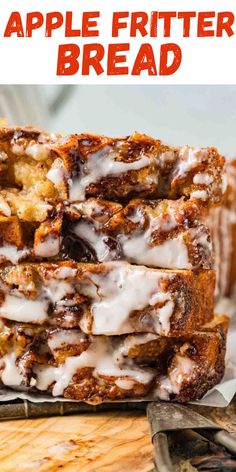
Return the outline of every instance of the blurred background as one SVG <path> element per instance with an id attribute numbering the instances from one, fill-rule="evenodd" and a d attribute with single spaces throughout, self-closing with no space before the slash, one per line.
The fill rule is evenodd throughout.
<path id="1" fill-rule="evenodd" d="M 200 146 L 209 145 L 217 146 L 221 152 L 230 157 L 236 156 L 236 86 L 144 86 L 122 85 L 98 86 L 42 85 L 38 86 L 2 85 L 0 89 L 0 116 L 6 118 L 9 125 L 15 124 L 19 125 L 28 124 L 34 125 L 53 132 L 67 133 L 87 131 L 114 136 L 125 135 L 138 131 L 149 134 L 161 139 L 169 144 L 178 145 L 188 144 Z"/>

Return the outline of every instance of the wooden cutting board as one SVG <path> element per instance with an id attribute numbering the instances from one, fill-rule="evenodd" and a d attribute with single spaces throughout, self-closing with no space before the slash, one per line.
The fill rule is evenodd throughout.
<path id="1" fill-rule="evenodd" d="M 153 451 L 149 431 L 149 426 L 145 414 L 141 411 L 133 410 L 129 412 L 120 411 L 93 413 L 81 413 L 77 415 L 36 419 L 0 421 L 0 472 L 34 472 L 54 472 L 58 471 L 75 472 L 154 472 L 153 461 Z M 232 470 L 236 470 L 236 461 L 225 451 L 221 447 L 190 435 L 181 439 L 179 434 L 173 433 L 170 439 L 172 460 L 178 465 L 179 472 L 196 471 L 204 464 L 204 470 Z M 227 408 L 192 407 L 236 436 L 236 397 Z M 181 447 L 177 443 L 180 439 Z"/>
<path id="2" fill-rule="evenodd" d="M 74 416 L 34 419 L 5 421 L 0 423 L 0 468 L 1 472 L 27 471 L 48 472 L 60 471 L 83 472 L 151 472 L 153 468 L 153 453 L 148 423 L 144 413 L 140 412 L 114 412 L 98 414 L 81 414 Z"/>

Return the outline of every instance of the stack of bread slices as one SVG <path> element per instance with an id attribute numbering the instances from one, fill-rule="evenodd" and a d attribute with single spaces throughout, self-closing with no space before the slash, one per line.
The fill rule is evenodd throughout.
<path id="1" fill-rule="evenodd" d="M 215 148 L 170 147 L 157 140 L 137 133 L 127 138 L 115 139 L 89 134 L 63 136 L 45 133 L 33 128 L 1 128 L 0 134 L 0 380 L 4 387 L 95 403 L 131 399 L 159 399 L 185 402 L 199 398 L 220 381 L 223 375 L 227 324 L 227 317 L 214 316 L 215 273 L 213 269 L 213 254 L 210 232 L 206 224 L 210 214 L 222 202 L 224 161 Z"/>

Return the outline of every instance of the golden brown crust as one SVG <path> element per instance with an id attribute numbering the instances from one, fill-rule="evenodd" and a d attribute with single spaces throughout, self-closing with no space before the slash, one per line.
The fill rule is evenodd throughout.
<path id="1" fill-rule="evenodd" d="M 182 196 L 196 198 L 206 204 L 219 204 L 222 199 L 222 174 L 224 163 L 224 159 L 215 148 L 191 148 L 187 146 L 180 148 L 165 145 L 159 140 L 137 133 L 125 138 L 111 138 L 84 133 L 66 136 L 54 135 L 29 128 L 1 128 L 0 133 L 0 150 L 9 157 L 0 164 L 0 178 L 3 188 L 6 184 L 11 187 L 21 188 L 29 196 L 55 204 L 59 201 L 67 199 L 76 201 L 90 197 L 104 198 L 114 200 L 126 200 L 135 197 L 176 199 Z M 14 208 L 14 200 L 10 192 L 5 197 Z M 18 198 L 22 197 L 21 193 Z"/>
<path id="2" fill-rule="evenodd" d="M 199 398 L 220 380 L 223 375 L 227 319 L 213 319 L 213 298 L 215 279 L 211 266 L 211 249 L 208 231 L 200 219 L 210 207 L 222 202 L 222 175 L 224 160 L 214 148 L 171 147 L 147 136 L 136 133 L 126 138 L 111 138 L 89 134 L 63 136 L 46 133 L 30 128 L 0 128 L 0 264 L 0 315 L 2 319 L 0 333 L 0 375 L 3 384 L 78 400 L 97 402 L 133 398 L 149 398 L 174 399 L 183 402 Z M 24 259 L 35 260 L 52 259 L 53 262 L 4 265 L 6 254 L 12 264 Z M 140 265 L 133 266 L 125 262 L 106 262 L 121 259 Z M 60 258 L 79 259 L 81 263 L 71 260 L 60 262 Z M 78 245 L 78 240 L 86 247 L 84 253 Z M 142 265 L 165 268 L 158 270 L 148 268 Z M 70 246 L 75 240 L 76 248 Z M 227 200 L 225 206 L 233 204 Z"/>
<path id="3" fill-rule="evenodd" d="M 117 374 L 108 371 L 103 373 L 98 369 L 94 375 L 94 367 L 84 367 L 73 370 L 61 394 L 66 398 L 97 403 L 101 402 L 143 397 L 156 399 L 160 398 L 166 400 L 172 399 L 182 402 L 186 402 L 200 398 L 222 378 L 224 370 L 224 360 L 227 325 L 227 318 L 215 318 L 213 325 L 181 338 L 171 339 L 155 336 L 150 340 L 146 334 L 140 340 L 140 335 L 125 336 L 109 338 L 86 336 L 81 333 L 70 330 L 65 332 L 48 328 L 40 328 L 30 325 L 8 322 L 2 324 L 0 336 L 1 376 L 4 371 L 4 356 L 16 353 L 16 366 L 21 375 L 21 385 L 33 391 L 37 391 L 37 387 L 50 394 L 54 393 L 55 382 L 49 381 L 48 387 L 42 384 L 42 372 L 49 367 L 64 369 L 64 364 L 70 358 L 88 352 L 94 342 L 108 347 L 109 357 L 119 352 L 119 365 Z M 72 335 L 73 342 L 63 342 L 63 333 Z M 139 375 L 148 374 L 151 378 L 142 381 L 140 376 L 135 378 L 138 369 Z M 78 339 L 77 344 L 74 338 L 75 334 Z M 129 374 L 126 373 L 129 365 Z M 58 346 L 58 335 L 60 342 Z"/>
<path id="4" fill-rule="evenodd" d="M 102 262 L 116 260 L 126 260 L 133 263 L 156 267 L 188 269 L 212 268 L 211 243 L 208 229 L 201 221 L 203 210 L 197 202 L 182 199 L 174 201 L 168 200 L 144 200 L 138 199 L 132 200 L 126 205 L 95 199 L 89 199 L 76 205 L 70 205 L 63 208 L 62 204 L 57 205 L 43 222 L 23 221 L 17 216 L 0 216 L 0 259 L 0 263 L 9 262 L 15 263 L 24 260 L 32 261 L 70 259 L 86 262 Z M 11 259 L 12 252 L 1 249 L 9 245 L 17 251 L 24 249 L 15 260 Z M 177 258 L 182 248 L 183 257 Z"/>
<path id="5" fill-rule="evenodd" d="M 0 128 L 0 206 L 0 211 L 4 213 L 4 208 L 7 203 L 12 215 L 17 215 L 21 220 L 29 222 L 41 222 L 45 220 L 48 214 L 58 202 L 66 198 L 66 185 L 57 189 L 53 183 L 47 178 L 47 174 L 55 160 L 55 156 L 51 147 L 60 136 L 42 132 L 39 130 L 29 127 L 17 128 Z M 2 206 L 1 202 L 6 203 Z"/>
<path id="6" fill-rule="evenodd" d="M 7 216 L 0 215 L 0 237 L 1 245 L 6 244 L 14 245 L 16 248 L 20 248 L 21 250 L 26 244 L 27 246 L 27 240 L 25 232 L 24 234 L 23 226 L 17 216 L 11 216 L 7 217 Z"/>
<path id="7" fill-rule="evenodd" d="M 23 264 L 16 266 L 3 266 L 0 270 L 0 278 L 2 286 L 0 290 L 1 304 L 1 315 L 14 320 L 14 313 L 9 314 L 8 296 L 18 297 L 17 304 L 21 300 L 35 300 L 46 304 L 48 321 L 58 326 L 68 328 L 80 326 L 86 333 L 101 334 L 117 334 L 139 332 L 152 332 L 169 336 L 177 336 L 194 330 L 211 320 L 213 316 L 214 300 L 214 272 L 210 270 L 204 270 L 195 272 L 190 270 L 163 270 L 149 269 L 142 266 L 133 266 L 126 263 L 111 263 L 97 264 L 77 263 L 70 261 L 57 263 Z M 97 316 L 94 307 L 102 304 L 104 300 L 110 309 L 107 323 L 104 324 L 103 315 L 99 310 Z M 137 300 L 137 283 L 142 289 L 142 298 Z M 31 321 L 37 324 L 43 321 L 36 318 L 32 317 Z M 125 303 L 126 297 L 133 301 L 130 306 Z M 119 290 L 119 280 L 122 280 L 122 294 Z M 96 323 L 100 324 L 96 332 L 94 327 Z M 108 321 L 114 319 L 111 328 Z"/>
<path id="8" fill-rule="evenodd" d="M 26 222 L 19 219 L 18 216 L 4 216 L 0 215 L 0 265 L 7 263 L 17 264 L 23 261 L 41 261 L 46 259 L 56 260 L 59 258 L 62 241 L 62 233 L 63 217 L 61 205 L 59 204 L 47 219 L 41 223 L 32 221 Z"/>
<path id="9" fill-rule="evenodd" d="M 205 332 L 211 333 L 210 338 L 200 334 L 192 337 L 192 342 L 188 345 L 181 349 L 181 355 L 184 355 L 190 348 L 191 354 L 191 359 L 196 363 L 197 367 L 195 372 L 191 379 L 187 379 L 183 382 L 182 387 L 178 395 L 178 401 L 183 402 L 191 401 L 194 390 L 196 398 L 200 398 L 216 384 L 222 379 L 224 372 L 224 363 L 226 347 L 226 341 L 228 325 L 228 321 L 226 317 L 219 317 L 213 324 L 212 329 L 208 326 Z M 171 364 L 170 369 L 174 370 L 176 367 L 176 359 L 173 359 Z"/>
<path id="10" fill-rule="evenodd" d="M 186 147 L 180 148 L 168 146 L 148 136 L 136 133 L 126 138 L 109 138 L 92 134 L 69 135 L 63 142 L 54 148 L 56 153 L 61 157 L 68 171 L 72 177 L 72 181 L 82 174 L 90 165 L 92 159 L 98 159 L 97 166 L 101 158 L 109 160 L 112 158 L 121 163 L 128 164 L 139 161 L 145 156 L 148 164 L 139 169 L 131 169 L 126 172 L 116 173 L 108 175 L 100 175 L 99 179 L 86 185 L 85 192 L 86 197 L 96 197 L 114 200 L 133 198 L 137 196 L 148 198 L 167 198 L 174 199 L 184 196 L 190 197 L 195 191 L 206 191 L 206 195 L 203 199 L 217 205 L 222 199 L 222 174 L 224 163 L 224 159 L 215 148 L 192 148 Z M 194 175 L 199 173 L 209 175 L 213 182 L 206 184 L 193 182 Z M 189 156 L 194 151 L 194 158 Z"/>
<path id="11" fill-rule="evenodd" d="M 225 193 L 223 203 L 220 207 L 211 209 L 205 223 L 210 228 L 211 234 L 211 238 L 213 243 L 214 267 L 216 271 L 216 294 L 218 299 L 233 295 L 236 279 L 236 160 L 226 162 L 226 182 L 227 184 Z"/>
<path id="12" fill-rule="evenodd" d="M 62 248 L 63 257 L 86 262 L 103 262 L 111 260 L 126 260 L 132 263 L 143 264 L 152 267 L 174 268 L 185 269 L 191 268 L 195 269 L 202 268 L 208 269 L 212 267 L 211 253 L 212 249 L 209 230 L 202 222 L 203 209 L 196 201 L 180 199 L 176 200 L 148 200 L 136 199 L 132 200 L 126 205 L 91 198 L 76 205 L 69 206 L 66 211 Z M 178 258 L 179 252 L 183 256 Z"/>
<path id="13" fill-rule="evenodd" d="M 225 197 L 225 201 L 224 205 L 229 213 L 228 217 L 230 226 L 229 229 L 230 248 L 230 252 L 228 256 L 230 260 L 229 273 L 228 280 L 227 293 L 232 295 L 235 290 L 236 276 L 236 160 L 227 163 L 226 167 L 227 173 L 227 183 L 228 183 Z M 222 245 L 224 242 L 226 247 L 227 241 L 222 241 Z"/>

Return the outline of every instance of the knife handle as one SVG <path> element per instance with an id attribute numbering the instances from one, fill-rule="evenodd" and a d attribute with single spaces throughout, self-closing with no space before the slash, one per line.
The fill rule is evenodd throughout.
<path id="1" fill-rule="evenodd" d="M 174 472 L 174 468 L 171 460 L 169 450 L 167 436 L 164 432 L 158 432 L 152 437 L 154 449 L 155 463 L 155 464 L 159 472 Z"/>
<path id="2" fill-rule="evenodd" d="M 214 435 L 214 438 L 215 442 L 223 446 L 231 452 L 235 454 L 236 454 L 236 438 L 225 430 L 219 430 L 221 431 L 217 431 Z"/>

